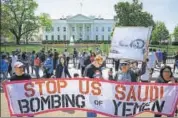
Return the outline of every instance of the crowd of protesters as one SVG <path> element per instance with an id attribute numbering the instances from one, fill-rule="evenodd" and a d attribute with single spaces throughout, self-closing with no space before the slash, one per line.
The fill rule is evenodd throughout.
<path id="1" fill-rule="evenodd" d="M 73 61 L 73 67 L 81 70 L 81 77 L 93 78 L 97 78 L 104 79 L 102 71 L 106 66 L 105 58 L 102 55 L 102 51 L 97 47 L 95 51 L 89 50 L 91 51 L 84 50 L 80 53 L 75 47 L 71 55 L 66 48 L 63 53 L 58 53 L 56 49 L 53 50 L 51 49 L 46 52 L 44 48 L 38 52 L 33 51 L 29 53 L 27 52 L 22 52 L 19 50 L 13 51 L 12 54 L 6 53 L 1 53 L 0 63 L 1 63 L 0 69 L 1 77 L 1 82 L 9 79 L 10 81 L 21 80 L 29 80 L 33 77 L 30 76 L 33 75 L 37 78 L 73 78 L 79 77 L 79 73 L 75 73 L 72 76 L 69 70 L 69 62 L 71 58 Z M 166 63 L 167 56 L 166 52 L 157 51 L 150 48 L 148 56 L 142 63 L 140 68 L 139 66 L 139 62 L 135 61 L 125 60 L 113 59 L 115 69 L 110 68 L 108 72 L 108 79 L 113 81 L 126 82 L 150 82 L 155 68 L 157 66 L 161 68 L 160 70 L 160 74 L 156 82 L 161 83 L 174 83 L 178 81 L 173 77 L 173 73 L 177 69 L 178 71 L 178 51 L 175 57 L 175 61 L 173 70 L 170 66 L 167 66 Z M 88 112 L 87 115 L 89 117 L 96 117 L 96 113 Z M 40 76 L 40 69 L 43 70 L 43 76 Z M 161 63 L 165 65 L 161 67 L 161 65 Z M 154 115 L 158 117 L 161 115 Z M 115 75 L 113 71 L 113 70 L 115 70 Z M 10 75 L 10 79 L 8 78 Z"/>

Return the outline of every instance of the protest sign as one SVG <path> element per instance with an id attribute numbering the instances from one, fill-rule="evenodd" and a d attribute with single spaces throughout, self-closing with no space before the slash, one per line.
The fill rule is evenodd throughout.
<path id="1" fill-rule="evenodd" d="M 18 115 L 35 115 L 52 111 L 61 110 L 76 110 L 91 111 L 105 115 L 110 116 L 133 116 L 141 113 L 146 111 L 151 112 L 159 113 L 165 115 L 170 115 L 174 113 L 178 99 L 178 88 L 177 84 L 166 84 L 144 83 L 122 83 L 111 81 L 102 80 L 76 79 L 50 79 L 46 80 L 42 80 L 22 81 L 13 82 L 9 82 L 4 84 L 5 93 L 8 103 L 11 116 Z"/>
<path id="2" fill-rule="evenodd" d="M 122 59 L 126 59 L 142 61 L 144 60 L 144 55 L 146 52 L 148 48 L 149 40 L 151 35 L 152 27 L 115 27 L 112 40 L 111 43 L 111 47 L 109 55 L 110 58 Z"/>

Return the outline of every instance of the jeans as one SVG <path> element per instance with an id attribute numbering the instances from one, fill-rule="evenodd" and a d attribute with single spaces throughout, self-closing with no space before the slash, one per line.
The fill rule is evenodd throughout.
<path id="1" fill-rule="evenodd" d="M 31 72 L 33 75 L 33 71 L 35 70 L 34 67 L 35 69 L 34 65 L 31 65 Z"/>
<path id="2" fill-rule="evenodd" d="M 34 67 L 35 69 L 36 78 L 40 78 L 39 71 L 39 66 L 36 66 Z"/>
<path id="3" fill-rule="evenodd" d="M 2 72 L 0 73 L 1 75 L 0 79 L 1 77 L 1 81 L 7 80 L 8 78 L 8 72 Z"/>
<path id="4" fill-rule="evenodd" d="M 87 112 L 87 117 L 97 117 L 97 114 L 93 112 Z"/>
<path id="5" fill-rule="evenodd" d="M 74 68 L 76 68 L 77 61 L 77 57 L 74 57 L 73 60 Z"/>
<path id="6" fill-rule="evenodd" d="M 29 64 L 25 64 L 24 67 L 24 71 L 27 70 L 28 75 L 29 73 Z"/>

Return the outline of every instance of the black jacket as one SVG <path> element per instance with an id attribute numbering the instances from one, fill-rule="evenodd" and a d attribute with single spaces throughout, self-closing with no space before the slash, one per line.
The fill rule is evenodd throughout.
<path id="1" fill-rule="evenodd" d="M 56 69 L 56 73 L 55 74 L 56 78 L 61 78 L 62 76 L 63 69 L 64 69 L 64 73 L 65 77 L 69 76 L 67 77 L 71 78 L 71 76 L 68 70 L 68 68 L 65 64 L 64 67 L 62 64 L 58 64 Z"/>

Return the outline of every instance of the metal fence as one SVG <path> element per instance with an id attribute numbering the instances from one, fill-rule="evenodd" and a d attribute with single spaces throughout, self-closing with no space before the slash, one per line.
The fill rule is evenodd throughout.
<path id="1" fill-rule="evenodd" d="M 168 56 L 166 62 L 166 64 L 174 64 L 175 63 L 175 59 L 174 56 Z M 105 60 L 106 64 L 113 64 L 113 62 L 114 64 L 113 59 L 109 58 L 106 58 L 106 62 Z M 69 62 L 71 65 L 73 63 L 73 59 L 71 58 Z M 76 61 L 78 65 L 79 61 L 79 60 Z"/>

